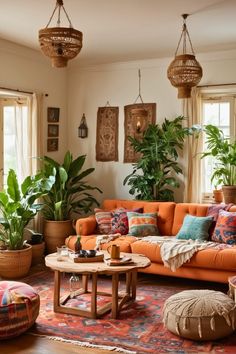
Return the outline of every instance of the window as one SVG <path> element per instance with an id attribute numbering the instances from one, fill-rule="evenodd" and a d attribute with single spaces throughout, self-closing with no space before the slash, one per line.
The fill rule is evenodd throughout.
<path id="1" fill-rule="evenodd" d="M 216 126 L 220 128 L 224 133 L 225 137 L 229 139 L 234 139 L 235 124 L 234 123 L 235 97 L 231 96 L 226 96 L 220 97 L 216 95 L 211 95 L 211 97 L 203 97 L 202 102 L 202 115 L 203 125 L 211 124 Z M 214 181 L 211 183 L 211 178 L 214 168 L 216 161 L 211 157 L 205 157 L 202 161 L 202 186 L 203 200 L 210 200 L 212 197 L 212 190 L 219 186 L 214 185 Z M 203 151 L 205 146 L 205 140 L 203 137 Z"/>
<path id="2" fill-rule="evenodd" d="M 28 109 L 26 99 L 12 97 L 14 98 L 0 98 L 0 109 L 1 137 L 0 141 L 2 142 L 0 149 L 1 153 L 0 161 L 1 175 L 0 183 L 2 188 L 6 184 L 6 180 L 9 169 L 14 169 L 18 177 L 19 181 L 23 181 L 27 173 L 28 153 L 28 141 L 27 137 L 28 115 Z"/>

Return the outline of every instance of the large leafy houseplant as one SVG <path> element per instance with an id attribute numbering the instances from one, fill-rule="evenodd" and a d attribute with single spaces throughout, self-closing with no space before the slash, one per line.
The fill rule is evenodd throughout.
<path id="1" fill-rule="evenodd" d="M 179 151 L 183 149 L 184 141 L 185 137 L 193 133 L 196 128 L 182 128 L 183 116 L 179 116 L 172 121 L 165 119 L 162 125 L 154 124 L 150 124 L 147 129 L 143 134 L 142 138 L 138 139 L 134 137 L 127 137 L 135 151 L 141 154 L 141 156 L 137 162 L 133 164 L 133 171 L 124 179 L 123 185 L 128 184 L 130 188 L 129 192 L 132 196 L 136 194 L 136 199 L 147 200 L 153 200 L 170 201 L 174 200 L 174 192 L 171 188 L 179 188 L 179 183 L 174 174 L 182 173 L 182 170 L 178 162 Z"/>
<path id="2" fill-rule="evenodd" d="M 98 206 L 98 203 L 94 196 L 90 194 L 90 191 L 95 190 L 101 192 L 99 188 L 89 185 L 84 179 L 93 172 L 95 168 L 89 168 L 82 171 L 86 159 L 86 155 L 81 155 L 74 159 L 71 152 L 67 151 L 62 164 L 47 156 L 44 156 L 43 161 L 43 166 L 42 171 L 44 176 L 50 176 L 51 174 L 55 176 L 55 182 L 47 195 L 43 199 L 44 206 L 42 210 L 45 220 L 58 221 L 69 220 L 75 218 L 84 213 L 88 213 L 94 204 Z"/>
<path id="3" fill-rule="evenodd" d="M 212 156 L 216 162 L 214 166 L 214 171 L 211 178 L 212 183 L 217 181 L 218 184 L 227 185 L 231 186 L 236 184 L 236 141 L 232 142 L 225 138 L 223 131 L 217 127 L 213 125 L 206 125 L 204 129 L 206 136 L 206 147 L 207 151 L 202 154 L 202 158 L 208 156 Z"/>
<path id="4" fill-rule="evenodd" d="M 211 179 L 212 182 L 222 186 L 224 197 L 226 203 L 236 203 L 236 141 L 230 142 L 230 140 L 225 137 L 223 131 L 217 127 L 213 125 L 206 125 L 204 129 L 206 136 L 206 151 L 202 153 L 202 158 L 209 156 L 213 157 L 215 161 L 213 172 Z"/>
<path id="5" fill-rule="evenodd" d="M 15 171 L 10 168 L 7 179 L 7 188 L 3 191 L 0 192 L 0 211 L 1 215 L 0 222 L 1 225 L 0 230 L 0 238 L 1 244 L 10 250 L 22 250 L 24 243 L 24 229 L 30 221 L 38 212 L 42 208 L 42 204 L 36 203 L 37 199 L 49 192 L 55 180 L 54 176 L 50 175 L 46 177 L 42 177 L 40 173 L 34 176 L 27 176 L 20 186 Z"/>

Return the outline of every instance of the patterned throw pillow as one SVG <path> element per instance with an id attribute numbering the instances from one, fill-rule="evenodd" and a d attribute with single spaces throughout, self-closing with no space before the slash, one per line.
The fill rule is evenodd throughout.
<path id="1" fill-rule="evenodd" d="M 210 216 L 204 217 L 200 217 L 194 216 L 187 214 L 184 219 L 183 224 L 176 236 L 177 239 L 183 239 L 187 240 L 189 239 L 196 240 L 200 240 L 204 241 L 208 240 L 209 236 L 209 235 L 208 231 L 212 223 L 213 219 L 214 218 Z"/>
<path id="2" fill-rule="evenodd" d="M 96 223 L 97 221 L 98 232 L 101 234 L 107 234 L 111 233 L 111 225 L 112 213 L 109 211 L 101 211 L 95 213 Z"/>
<path id="3" fill-rule="evenodd" d="M 129 235 L 138 236 L 140 236 L 159 235 L 159 231 L 157 225 L 157 214 L 155 213 L 144 213 L 142 214 L 134 212 L 127 212 L 129 227 Z"/>
<path id="4" fill-rule="evenodd" d="M 128 221 L 127 212 L 134 212 L 141 213 L 143 212 L 143 208 L 137 208 L 133 210 L 124 209 L 123 207 L 112 212 L 112 217 L 111 224 L 112 222 L 111 231 L 112 234 L 119 233 L 122 235 L 127 235 L 129 230 L 129 226 Z"/>
<path id="5" fill-rule="evenodd" d="M 228 212 L 220 209 L 214 232 L 212 236 L 212 241 L 230 244 L 232 245 L 236 244 L 236 212 Z"/>

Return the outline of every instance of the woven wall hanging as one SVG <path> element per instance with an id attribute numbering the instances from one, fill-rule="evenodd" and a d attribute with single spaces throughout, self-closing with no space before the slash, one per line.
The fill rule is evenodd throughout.
<path id="1" fill-rule="evenodd" d="M 106 107 L 98 107 L 97 118 L 97 122 L 96 145 L 96 161 L 118 161 L 118 123 L 119 107 L 111 107 L 108 102 Z"/>

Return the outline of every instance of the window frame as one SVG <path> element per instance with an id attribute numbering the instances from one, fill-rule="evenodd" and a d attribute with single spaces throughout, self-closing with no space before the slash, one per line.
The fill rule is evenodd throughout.
<path id="1" fill-rule="evenodd" d="M 209 93 L 203 93 L 202 95 L 201 108 L 202 124 L 204 127 L 204 103 L 218 103 L 229 102 L 230 104 L 230 120 L 229 131 L 230 141 L 236 140 L 235 139 L 236 133 L 236 124 L 235 120 L 236 116 L 236 95 L 233 93 L 222 93 L 213 92 Z M 214 202 L 213 193 L 214 192 L 206 192 L 202 191 L 202 202 L 205 203 L 210 203 Z M 202 159 L 201 164 L 201 169 L 202 173 L 201 178 L 201 184 L 203 190 L 204 182 L 205 171 L 204 166 L 204 162 Z M 204 138 L 203 140 L 203 145 L 204 143 Z M 205 148 L 203 147 L 202 151 Z"/>

